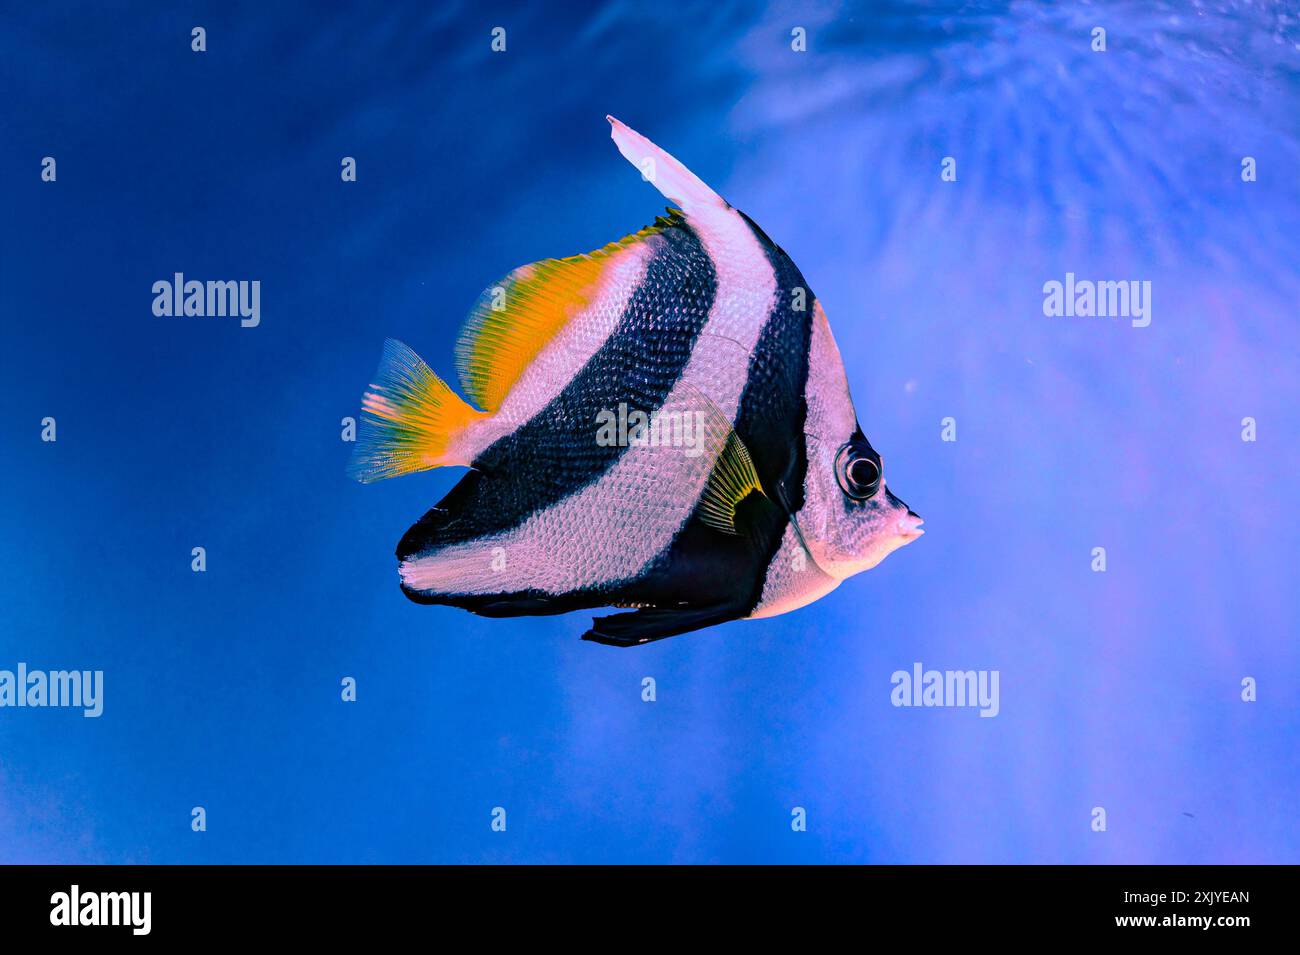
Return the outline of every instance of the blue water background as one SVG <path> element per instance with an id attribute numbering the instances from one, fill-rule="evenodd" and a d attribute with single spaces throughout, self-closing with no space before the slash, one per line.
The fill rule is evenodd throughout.
<path id="1" fill-rule="evenodd" d="M 703 4 L 326 6 L 322 4 L 8 5 L 0 35 L 0 308 L 4 506 L 0 518 L 0 667 L 104 669 L 105 712 L 0 709 L 0 862 L 1300 862 L 1298 580 L 1300 29 L 1294 3 Z M 663 204 L 610 144 L 604 114 L 613 113 L 679 156 L 793 255 L 832 319 L 865 432 L 885 456 L 891 486 L 926 519 L 927 536 L 807 609 L 622 652 L 578 641 L 589 615 L 502 621 L 408 603 L 395 586 L 394 542 L 459 476 L 450 470 L 363 487 L 347 480 L 339 420 L 355 413 L 386 336 L 405 340 L 450 378 L 455 331 L 479 292 L 517 264 L 596 248 L 649 222 Z M 151 284 L 179 271 L 198 279 L 260 279 L 262 324 L 153 317 Z M 1000 671 L 1001 713 L 892 707 L 890 675 L 914 664 Z M 1044 316 L 1042 284 L 1065 276 L 1152 281 L 1152 323 Z M 57 158 L 57 183 L 39 181 L 41 157 Z M 358 182 L 340 182 L 342 156 L 357 158 Z M 58 443 L 39 441 L 44 416 L 58 419 Z M 340 702 L 342 677 L 358 680 L 358 702 Z M 189 50 L 194 25 L 207 28 L 207 53 Z M 507 52 L 490 52 L 492 27 L 507 28 Z M 195 545 L 207 548 L 208 572 L 190 572 Z M 1242 678 L 1258 680 L 1258 702 L 1241 702 Z M 191 832 L 193 806 L 206 807 L 208 831 Z M 940 181 L 943 157 L 957 159 L 958 181 Z M 657 679 L 658 702 L 641 702 L 644 676 Z M 1258 182 L 1241 181 L 1244 156 L 1257 159 Z M 490 831 L 495 806 L 507 808 L 507 832 Z M 792 28 L 807 30 L 807 53 L 791 51 Z M 794 806 L 807 809 L 808 831 L 791 831 Z M 1245 416 L 1257 419 L 1258 441 L 1240 440 Z M 1107 52 L 1090 49 L 1095 26 L 1107 29 Z M 1107 810 L 1107 832 L 1091 830 L 1093 807 Z M 943 418 L 956 419 L 957 441 L 940 441 Z M 1097 546 L 1107 549 L 1106 573 L 1089 569 Z"/>

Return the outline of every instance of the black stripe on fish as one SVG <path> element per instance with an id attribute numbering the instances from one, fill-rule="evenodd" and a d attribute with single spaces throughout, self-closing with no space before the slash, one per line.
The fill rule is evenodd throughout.
<path id="1" fill-rule="evenodd" d="M 690 519 L 666 552 L 641 579 L 624 582 L 615 589 L 622 600 L 648 603 L 652 608 L 597 619 L 584 639 L 620 646 L 635 645 L 750 615 L 760 602 L 768 568 L 779 551 L 788 521 L 786 506 L 792 514 L 803 505 L 807 462 L 804 429 L 807 414 L 806 397 L 814 299 L 795 263 L 750 220 L 744 217 L 767 256 L 776 279 L 776 296 L 751 357 L 734 429 L 746 446 L 768 498 L 751 495 L 738 508 L 737 523 L 744 531 L 735 537 L 721 534 L 698 519 Z"/>
<path id="2" fill-rule="evenodd" d="M 440 548 L 514 530 L 533 514 L 554 505 L 602 477 L 628 449 L 623 446 L 601 446 L 595 441 L 598 412 L 618 409 L 620 403 L 648 414 L 661 407 L 686 367 L 716 297 L 716 270 L 701 240 L 685 221 L 676 215 L 652 241 L 657 243 L 640 286 L 634 291 L 613 334 L 553 400 L 532 419 L 482 452 L 466 475 L 439 504 L 407 531 L 396 548 L 400 560 Z"/>
<path id="3" fill-rule="evenodd" d="M 815 297 L 795 263 L 747 216 L 740 213 L 759 240 L 775 273 L 777 289 L 773 310 L 755 349 L 735 426 L 747 446 L 763 487 L 773 494 L 780 490 L 791 515 L 803 506 L 807 462 L 804 428 L 807 416 L 806 387 L 808 379 Z"/>

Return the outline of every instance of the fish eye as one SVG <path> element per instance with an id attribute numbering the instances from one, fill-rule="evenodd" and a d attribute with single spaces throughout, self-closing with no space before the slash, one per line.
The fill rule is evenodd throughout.
<path id="1" fill-rule="evenodd" d="M 844 493 L 855 500 L 863 501 L 872 497 L 879 488 L 881 477 L 881 467 L 878 459 L 863 454 L 851 444 L 846 444 L 838 451 L 835 467 L 836 475 Z"/>

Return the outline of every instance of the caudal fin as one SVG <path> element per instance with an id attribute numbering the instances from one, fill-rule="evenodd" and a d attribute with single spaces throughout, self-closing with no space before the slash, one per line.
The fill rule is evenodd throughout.
<path id="1" fill-rule="evenodd" d="M 470 461 L 457 459 L 454 441 L 471 423 L 488 415 L 473 408 L 452 391 L 409 347 L 397 340 L 387 339 L 375 379 L 363 397 L 360 435 L 347 472 L 357 480 L 369 483 L 391 477 L 448 465 L 468 465 Z"/>

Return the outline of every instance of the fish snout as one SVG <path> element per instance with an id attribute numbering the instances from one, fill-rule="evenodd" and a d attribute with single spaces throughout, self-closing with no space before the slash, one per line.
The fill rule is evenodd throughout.
<path id="1" fill-rule="evenodd" d="M 887 500 L 898 511 L 902 512 L 895 520 L 895 531 L 906 543 L 923 535 L 924 531 L 920 529 L 923 519 L 917 514 L 902 500 L 886 487 L 885 491 Z"/>
<path id="2" fill-rule="evenodd" d="M 906 541 L 910 541 L 922 536 L 925 532 L 920 528 L 924 522 L 922 518 L 909 508 L 905 515 L 898 518 L 896 525 L 898 535 Z"/>

